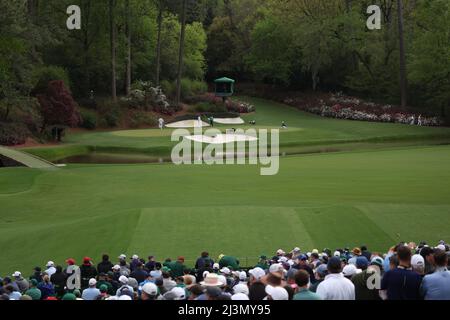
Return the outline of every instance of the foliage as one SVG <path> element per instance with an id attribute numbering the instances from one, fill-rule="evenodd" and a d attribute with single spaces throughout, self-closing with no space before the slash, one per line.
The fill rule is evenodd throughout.
<path id="1" fill-rule="evenodd" d="M 80 119 L 79 116 L 78 106 L 74 100 L 70 93 L 61 80 L 51 81 L 48 85 L 46 92 L 37 96 L 40 104 L 40 109 L 43 119 L 43 128 L 50 126 L 74 127 L 78 124 Z"/>
<path id="2" fill-rule="evenodd" d="M 30 134 L 30 132 L 27 127 L 27 126 L 22 123 L 14 122 L 0 122 L 0 145 L 4 145 L 11 146 L 25 143 L 27 138 Z"/>
<path id="3" fill-rule="evenodd" d="M 138 110 L 134 110 L 130 112 L 129 122 L 129 126 L 132 128 L 138 128 L 143 126 L 150 127 L 155 126 L 157 123 L 157 119 L 150 113 Z"/>
<path id="4" fill-rule="evenodd" d="M 80 110 L 81 122 L 81 127 L 87 129 L 92 130 L 97 128 L 97 113 L 91 110 L 82 109 Z"/>

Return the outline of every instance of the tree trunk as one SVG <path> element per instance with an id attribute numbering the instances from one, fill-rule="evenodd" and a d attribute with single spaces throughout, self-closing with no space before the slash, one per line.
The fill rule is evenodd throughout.
<path id="1" fill-rule="evenodd" d="M 117 103 L 117 99 L 116 76 L 116 35 L 115 14 L 114 10 L 115 8 L 116 0 L 110 0 L 109 3 L 110 28 L 110 35 L 111 57 L 111 90 L 112 100 Z"/>
<path id="2" fill-rule="evenodd" d="M 160 84 L 160 80 L 161 60 L 161 35 L 162 31 L 163 13 L 163 5 L 162 0 L 159 1 L 158 15 L 158 19 L 157 23 L 158 23 L 157 38 L 157 42 L 156 63 L 156 86 L 158 87 Z"/>
<path id="3" fill-rule="evenodd" d="M 131 40 L 131 23 L 130 0 L 126 0 L 126 27 L 127 49 L 126 68 L 126 72 L 125 91 L 127 96 L 129 96 L 131 89 Z"/>
<path id="4" fill-rule="evenodd" d="M 405 48 L 404 41 L 404 32 L 403 11 L 403 7 L 402 0 L 397 0 L 398 12 L 398 16 L 399 38 L 400 64 L 400 77 L 401 99 L 401 106 L 406 108 L 407 104 L 407 87 L 406 64 Z"/>
<path id="5" fill-rule="evenodd" d="M 183 70 L 183 66 L 184 44 L 185 40 L 186 18 L 186 1 L 188 0 L 181 0 L 183 1 L 182 5 L 181 22 L 181 29 L 179 47 L 179 60 L 178 67 L 177 82 L 177 86 L 176 105 L 179 106 L 181 101 L 181 82 Z"/>

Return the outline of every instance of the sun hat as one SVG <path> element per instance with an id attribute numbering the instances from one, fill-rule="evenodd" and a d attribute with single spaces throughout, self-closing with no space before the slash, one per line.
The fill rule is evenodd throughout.
<path id="1" fill-rule="evenodd" d="M 311 254 L 314 253 L 319 254 L 319 250 L 317 249 L 313 249 L 311 252 Z"/>
<path id="2" fill-rule="evenodd" d="M 231 298 L 231 300 L 238 301 L 248 301 L 249 299 L 250 298 L 246 295 L 242 293 L 236 293 L 238 294 L 234 294 Z"/>
<path id="3" fill-rule="evenodd" d="M 220 275 L 219 273 L 218 277 L 219 281 L 220 282 L 224 284 L 222 286 L 227 284 L 227 280 L 225 276 L 224 275 Z"/>
<path id="4" fill-rule="evenodd" d="M 249 294 L 249 289 L 247 285 L 243 284 L 237 284 L 233 289 L 233 293 L 236 294 L 240 293 L 244 294 L 248 296 Z"/>
<path id="5" fill-rule="evenodd" d="M 357 256 L 360 256 L 362 253 L 361 249 L 357 247 L 355 247 L 352 251 L 353 254 Z"/>
<path id="6" fill-rule="evenodd" d="M 156 296 L 158 292 L 158 290 L 157 286 L 153 283 L 147 283 L 142 287 L 142 291 L 148 295 L 151 296 Z"/>
<path id="7" fill-rule="evenodd" d="M 256 268 L 250 270 L 249 273 L 252 276 L 257 280 L 259 280 L 266 275 L 265 271 L 261 268 L 260 267 L 256 267 Z"/>
<path id="8" fill-rule="evenodd" d="M 177 297 L 173 300 L 185 300 L 186 298 L 186 293 L 185 289 L 178 287 L 176 287 L 171 290 L 175 295 Z"/>
<path id="9" fill-rule="evenodd" d="M 204 280 L 205 281 L 200 282 L 201 285 L 207 287 L 219 287 L 224 285 L 226 283 L 221 282 L 218 275 L 214 273 L 210 273 L 208 274 L 207 274 Z"/>
<path id="10" fill-rule="evenodd" d="M 96 279 L 92 278 L 89 280 L 89 286 L 95 286 L 97 283 Z"/>
<path id="11" fill-rule="evenodd" d="M 270 285 L 267 285 L 265 289 L 266 293 L 271 296 L 273 300 L 289 300 L 289 295 L 286 289 L 285 289 L 281 287 L 274 287 Z"/>

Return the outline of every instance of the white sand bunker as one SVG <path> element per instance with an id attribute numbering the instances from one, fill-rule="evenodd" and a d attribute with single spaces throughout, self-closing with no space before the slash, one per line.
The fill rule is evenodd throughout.
<path id="1" fill-rule="evenodd" d="M 208 126 L 210 125 L 205 122 L 197 120 L 186 120 L 182 121 L 176 122 L 166 125 L 166 127 L 171 128 L 191 128 L 210 127 Z"/>
<path id="2" fill-rule="evenodd" d="M 256 141 L 259 139 L 257 138 L 252 136 L 241 134 L 219 134 L 215 136 L 196 135 L 188 136 L 184 137 L 189 140 L 202 143 L 213 144 L 226 144 L 236 142 Z"/>
<path id="3" fill-rule="evenodd" d="M 245 122 L 242 118 L 238 117 L 239 118 L 222 118 L 214 119 L 214 122 L 220 124 L 233 124 L 240 125 L 245 124 Z"/>

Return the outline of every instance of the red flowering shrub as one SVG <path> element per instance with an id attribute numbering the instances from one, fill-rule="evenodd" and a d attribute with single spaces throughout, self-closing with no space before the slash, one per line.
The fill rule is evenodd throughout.
<path id="1" fill-rule="evenodd" d="M 58 127 L 75 127 L 80 121 L 80 117 L 77 104 L 62 80 L 50 81 L 45 92 L 45 93 L 37 96 L 40 106 L 40 110 L 43 120 L 43 129 L 49 126 Z"/>

